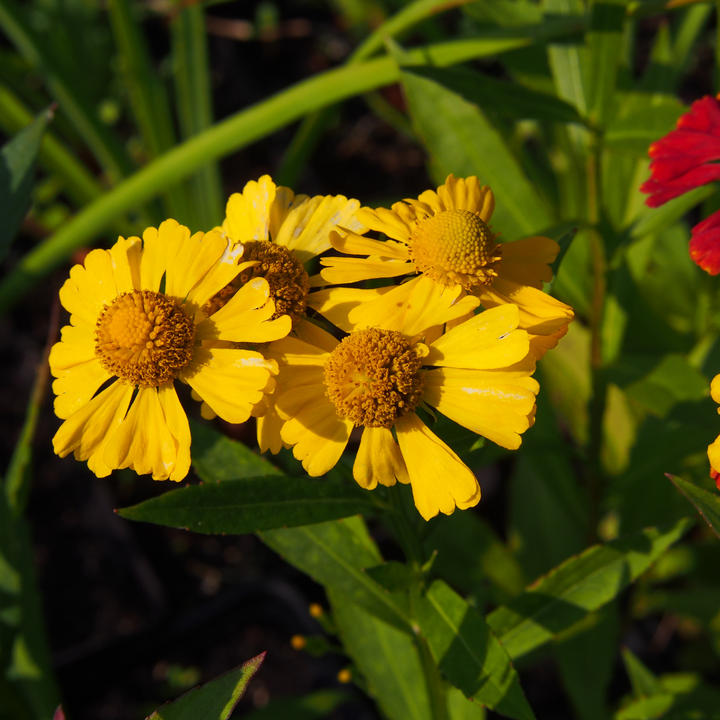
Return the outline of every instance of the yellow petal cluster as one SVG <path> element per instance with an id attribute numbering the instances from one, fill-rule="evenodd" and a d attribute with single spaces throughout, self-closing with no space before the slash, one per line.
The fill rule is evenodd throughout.
<path id="1" fill-rule="evenodd" d="M 142 238 L 121 239 L 109 250 L 94 250 L 71 272 L 59 295 L 71 318 L 50 356 L 56 413 L 64 421 L 53 440 L 59 455 L 72 453 L 100 477 L 123 467 L 161 479 L 182 480 L 190 466 L 190 428 L 174 382 L 188 384 L 206 419 L 216 415 L 234 424 L 256 416 L 258 444 L 263 452 L 289 446 L 311 476 L 327 474 L 346 450 L 355 427 L 361 431 L 353 468 L 354 479 L 364 488 L 410 483 L 417 508 L 424 519 L 477 504 L 481 492 L 475 475 L 431 428 L 438 414 L 508 449 L 519 448 L 522 434 L 534 423 L 538 384 L 532 377 L 537 360 L 567 332 L 573 309 L 542 292 L 559 247 L 543 236 L 503 244 L 490 224 L 495 202 L 492 191 L 473 178 L 457 179 L 450 175 L 443 186 L 387 208 L 360 208 L 358 201 L 341 196 L 307 197 L 277 185 L 266 175 L 229 197 L 223 224 L 210 232 L 193 234 L 172 219 L 145 231 Z M 333 247 L 341 256 L 321 258 L 322 274 L 308 277 L 306 263 Z M 341 286 L 385 278 L 387 285 L 376 289 Z M 367 237 L 368 230 L 385 233 L 385 241 Z M 326 331 L 327 321 L 337 327 L 335 335 Z"/>

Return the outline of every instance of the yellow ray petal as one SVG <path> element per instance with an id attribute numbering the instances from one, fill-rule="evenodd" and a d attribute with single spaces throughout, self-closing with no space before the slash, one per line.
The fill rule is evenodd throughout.
<path id="1" fill-rule="evenodd" d="M 274 199 L 270 206 L 269 227 L 269 235 L 272 240 L 275 241 L 286 218 L 290 211 L 307 200 L 309 196 L 303 195 L 295 196 L 294 191 L 289 188 L 277 185 Z"/>
<path id="2" fill-rule="evenodd" d="M 491 219 L 494 209 L 494 195 L 488 186 L 480 186 L 477 177 L 473 176 L 466 178 L 455 178 L 452 174 L 446 179 L 446 183 L 438 188 L 438 196 L 443 210 L 457 209 L 477 212 L 483 221 L 487 223 Z M 420 197 L 424 200 L 423 193 Z"/>
<path id="3" fill-rule="evenodd" d="M 213 264 L 198 283 L 192 288 L 187 297 L 187 301 L 193 308 L 202 307 L 206 302 L 227 285 L 246 268 L 257 265 L 258 261 L 240 262 L 244 249 L 243 244 L 228 244 L 217 262 Z M 226 236 L 219 232 L 224 242 L 228 242 Z"/>
<path id="4" fill-rule="evenodd" d="M 136 397 L 126 417 L 107 444 L 104 453 L 104 462 L 111 468 L 130 468 L 139 474 L 152 474 L 153 479 L 160 480 L 167 479 L 174 466 L 177 456 L 176 444 L 166 422 L 156 388 L 140 388 Z"/>
<path id="5" fill-rule="evenodd" d="M 119 237 L 114 246 L 109 250 L 118 294 L 129 292 L 140 287 L 140 267 L 142 248 L 142 241 L 137 236 L 126 239 Z"/>
<path id="6" fill-rule="evenodd" d="M 208 272 L 218 261 L 229 245 L 220 232 L 212 231 L 206 234 L 201 232 L 196 233 L 191 236 L 189 230 L 183 226 L 179 226 L 172 234 L 168 233 L 165 241 L 169 246 L 165 287 L 165 293 L 181 302 L 188 301 L 188 312 L 194 312 L 193 305 L 199 306 L 204 300 L 199 301 L 191 291 L 199 284 Z"/>
<path id="7" fill-rule="evenodd" d="M 167 266 L 167 254 L 174 252 L 174 248 L 169 248 L 166 239 L 181 227 L 175 220 L 169 219 L 162 223 L 159 229 L 149 227 L 143 233 L 143 249 L 140 261 L 140 289 L 158 292 Z"/>
<path id="8" fill-rule="evenodd" d="M 57 416 L 62 419 L 67 419 L 89 401 L 101 386 L 105 382 L 112 376 L 102 367 L 97 359 L 94 358 L 88 362 L 76 365 L 68 370 L 64 370 L 53 383 L 53 391 L 57 396 L 54 402 L 54 409 Z"/>
<path id="9" fill-rule="evenodd" d="M 360 444 L 353 468 L 353 476 L 360 486 L 369 490 L 374 489 L 378 483 L 387 486 L 393 486 L 397 479 L 406 484 L 410 482 L 406 465 L 399 447 L 395 442 L 389 429 L 383 428 L 364 428 Z"/>
<path id="10" fill-rule="evenodd" d="M 73 451 L 77 460 L 86 460 L 108 439 L 117 428 L 125 415 L 133 393 L 133 387 L 120 382 L 115 382 L 110 386 L 83 406 L 62 424 L 53 439 L 54 450 L 61 458 Z"/>
<path id="11" fill-rule="evenodd" d="M 391 238 L 407 245 L 412 234 L 412 226 L 408 222 L 408 216 L 403 217 L 395 211 L 395 205 L 392 210 L 380 207 L 376 209 L 362 207 L 358 212 L 357 216 L 359 221 L 364 225 L 373 230 L 384 233 Z"/>
<path id="12" fill-rule="evenodd" d="M 333 324 L 346 332 L 351 332 L 355 326 L 350 320 L 349 315 L 352 310 L 362 304 L 371 302 L 393 290 L 393 285 L 384 288 L 372 289 L 342 288 L 330 288 L 308 294 L 307 305 L 318 312 Z"/>
<path id="13" fill-rule="evenodd" d="M 283 442 L 281 436 L 281 431 L 284 421 L 278 414 L 273 405 L 263 416 L 257 418 L 257 439 L 260 450 L 263 453 L 269 450 L 273 454 L 279 453 L 282 448 L 287 446 Z"/>
<path id="14" fill-rule="evenodd" d="M 295 208 L 289 213 L 275 240 L 279 244 L 286 246 L 304 263 L 311 258 L 330 248 L 329 234 L 338 225 L 354 230 L 365 230 L 364 226 L 355 218 L 359 207 L 359 201 L 341 196 L 316 196 Z"/>
<path id="15" fill-rule="evenodd" d="M 424 520 L 429 520 L 440 512 L 451 515 L 456 506 L 463 509 L 476 505 L 480 498 L 480 488 L 475 476 L 451 449 L 429 430 L 413 412 L 398 420 L 395 426 L 397 433 L 399 445 L 406 463 L 413 491 L 413 496 L 417 508 Z"/>
<path id="16" fill-rule="evenodd" d="M 352 423 L 338 416 L 331 401 L 314 388 L 303 387 L 293 390 L 291 394 L 302 397 L 302 401 L 291 399 L 291 405 L 302 405 L 299 413 L 284 423 L 281 432 L 282 441 L 292 446 L 295 458 L 301 461 L 306 472 L 312 476 L 321 476 L 328 472 L 339 460 L 346 446 L 353 427 Z"/>
<path id="17" fill-rule="evenodd" d="M 254 278 L 238 290 L 228 303 L 215 313 L 198 324 L 196 331 L 196 341 L 211 340 L 224 340 L 238 342 L 270 342 L 286 336 L 292 328 L 292 319 L 286 315 L 271 321 L 269 319 L 275 312 L 274 302 L 268 300 L 270 287 L 264 278 Z"/>
<path id="18" fill-rule="evenodd" d="M 338 342 L 331 334 L 324 330 L 316 324 L 306 319 L 302 319 L 295 328 L 294 332 L 297 337 L 304 342 L 317 347 L 329 353 L 337 346 Z"/>
<path id="19" fill-rule="evenodd" d="M 522 360 L 529 352 L 529 342 L 527 332 L 516 330 L 519 319 L 519 314 L 516 306 L 508 304 L 484 312 L 445 333 L 430 346 L 430 351 L 426 362 L 431 365 L 462 368 L 488 369 L 506 367 Z"/>
<path id="20" fill-rule="evenodd" d="M 555 332 L 548 335 L 529 335 L 530 347 L 530 351 L 535 360 L 539 360 L 544 356 L 547 351 L 556 347 L 560 339 L 566 335 L 570 325 L 565 325 Z"/>
<path id="21" fill-rule="evenodd" d="M 543 282 L 550 282 L 552 278 L 552 271 L 550 265 L 555 259 L 559 251 L 559 245 L 552 239 L 538 236 L 506 243 L 501 245 L 502 259 L 498 272 L 500 277 L 522 285 L 532 286 L 542 291 Z"/>
<path id="22" fill-rule="evenodd" d="M 190 468 L 191 460 L 190 450 L 191 444 L 191 434 L 187 416 L 180 402 L 172 382 L 158 387 L 158 397 L 167 426 L 174 440 L 176 456 L 173 468 L 169 474 L 168 479 L 175 481 L 179 481 L 185 478 Z"/>
<path id="23" fill-rule="evenodd" d="M 708 446 L 707 452 L 709 461 L 712 468 L 715 472 L 720 472 L 720 437 L 718 437 L 713 443 Z"/>
<path id="24" fill-rule="evenodd" d="M 329 236 L 330 243 L 334 249 L 346 254 L 355 255 L 375 256 L 406 261 L 410 259 L 407 245 L 388 240 L 384 241 L 375 240 L 349 231 L 341 226 L 338 231 L 331 232 Z"/>
<path id="25" fill-rule="evenodd" d="M 422 275 L 414 285 L 405 307 L 401 323 L 400 331 L 411 337 L 435 325 L 443 324 L 455 318 L 466 315 L 480 305 L 476 297 L 466 295 L 462 297 L 463 291 L 459 285 L 447 288 Z M 384 321 L 379 323 L 384 327 Z"/>
<path id="26" fill-rule="evenodd" d="M 471 371 L 447 368 L 425 372 L 426 383 L 422 399 L 443 414 L 459 424 L 505 448 L 516 449 L 521 445 L 521 435 L 530 425 L 528 418 L 534 407 L 536 394 L 540 386 L 531 378 L 518 378 L 504 382 L 501 376 L 496 379 L 487 380 Z"/>
<path id="27" fill-rule="evenodd" d="M 348 284 L 370 279 L 396 277 L 415 272 L 414 263 L 397 261 L 348 258 L 322 258 L 320 264 L 324 266 L 320 274 L 327 283 L 334 284 Z"/>
<path id="28" fill-rule="evenodd" d="M 84 324 L 80 326 L 64 326 L 61 331 L 61 341 L 55 344 L 51 350 L 49 358 L 51 373 L 56 377 L 65 370 L 77 365 L 85 363 L 95 358 L 95 331 Z"/>
<path id="29" fill-rule="evenodd" d="M 109 305 L 118 294 L 110 254 L 104 250 L 97 249 L 90 252 L 86 257 L 83 265 L 75 265 L 70 271 L 70 277 L 64 284 L 60 291 L 60 299 L 63 306 L 73 315 L 81 319 L 84 323 L 94 327 L 98 317 L 105 305 Z"/>
<path id="30" fill-rule="evenodd" d="M 711 386 L 710 390 L 712 399 L 716 402 L 720 404 L 720 373 L 713 378 L 711 382 Z"/>
<path id="31" fill-rule="evenodd" d="M 484 308 L 490 308 L 507 303 L 512 303 L 517 305 L 520 315 L 519 327 L 526 330 L 531 334 L 542 335 L 552 334 L 568 323 L 575 317 L 571 307 L 532 287 L 525 286 L 497 277 L 491 285 L 486 286 L 477 293 Z"/>
<path id="32" fill-rule="evenodd" d="M 202 347 L 197 349 L 193 361 L 182 371 L 181 376 L 220 417 L 231 423 L 245 422 L 250 416 L 253 407 L 261 400 L 270 374 L 277 373 L 277 364 L 271 360 L 265 360 L 259 353 L 243 350 L 208 348 Z"/>
<path id="33" fill-rule="evenodd" d="M 235 193 L 230 196 L 226 208 L 226 218 L 223 224 L 224 231 L 235 241 L 268 240 L 270 220 L 270 209 L 276 196 L 276 185 L 268 175 L 264 175 L 257 181 L 251 181 L 246 184 L 241 193 Z"/>
<path id="34" fill-rule="evenodd" d="M 419 276 L 397 286 L 393 286 L 381 294 L 376 299 L 363 302 L 349 311 L 348 323 L 355 329 L 361 329 L 381 325 L 384 329 L 402 331 L 404 323 L 406 305 L 416 286 L 424 276 Z M 433 323 L 427 323 L 429 327 Z"/>

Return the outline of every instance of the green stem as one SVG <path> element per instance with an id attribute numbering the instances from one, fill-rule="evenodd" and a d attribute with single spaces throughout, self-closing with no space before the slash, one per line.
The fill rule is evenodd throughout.
<path id="1" fill-rule="evenodd" d="M 607 274 L 607 262 L 603 239 L 598 229 L 601 203 L 600 199 L 601 185 L 600 175 L 601 155 L 598 137 L 593 141 L 588 162 L 588 213 L 592 228 L 590 232 L 591 256 L 593 271 L 593 289 L 590 324 L 591 336 L 591 348 L 590 357 L 592 381 L 592 395 L 589 407 L 589 438 L 587 452 L 588 528 L 588 543 L 594 545 L 597 541 L 597 528 L 602 497 L 603 481 L 601 462 L 603 423 L 607 399 L 607 389 L 608 385 L 603 365 L 602 340 L 602 330 L 606 296 Z"/>
<path id="2" fill-rule="evenodd" d="M 408 517 L 406 505 L 403 495 L 403 488 L 397 484 L 388 490 L 391 506 L 391 510 L 388 516 L 407 559 L 414 565 L 415 569 L 419 572 L 424 560 L 423 549 L 419 538 Z"/>
<path id="3" fill-rule="evenodd" d="M 417 642 L 421 663 L 429 695 L 432 720 L 450 720 L 447 705 L 447 700 L 446 685 L 440 675 L 439 669 L 431 653 L 426 641 L 423 637 L 417 636 Z"/>

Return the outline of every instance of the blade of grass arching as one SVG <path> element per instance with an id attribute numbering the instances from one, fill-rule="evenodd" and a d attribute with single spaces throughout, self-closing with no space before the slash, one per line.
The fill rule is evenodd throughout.
<path id="1" fill-rule="evenodd" d="M 52 133 L 47 132 L 42 140 L 38 160 L 48 171 L 63 178 L 63 189 L 74 202 L 81 206 L 91 202 L 100 196 L 104 191 L 102 187 L 85 167 Z M 13 135 L 33 121 L 33 115 L 16 95 L 6 86 L 0 85 L 0 126 L 6 134 Z"/>
<path id="2" fill-rule="evenodd" d="M 172 49 L 176 99 L 182 139 L 186 140 L 210 128 L 213 122 L 212 100 L 204 12 L 200 4 L 188 4 L 181 8 L 171 23 Z M 193 200 L 191 208 L 196 229 L 210 229 L 222 222 L 224 206 L 221 179 L 217 163 L 212 162 L 199 169 L 186 184 Z"/>
<path id="3" fill-rule="evenodd" d="M 148 158 L 155 159 L 174 146 L 176 141 L 166 92 L 152 64 L 148 48 L 138 19 L 135 15 L 130 0 L 111 0 L 108 4 L 112 30 L 119 55 L 118 59 L 130 96 L 132 108 Z M 183 184 L 172 183 L 165 186 L 163 196 L 166 212 L 181 223 L 188 224 L 192 216 L 189 210 L 190 206 Z"/>
<path id="4" fill-rule="evenodd" d="M 384 46 L 386 39 L 395 37 L 434 15 L 468 3 L 473 0 L 416 0 L 402 9 L 379 26 L 352 54 L 345 65 L 351 65 L 364 61 Z M 277 175 L 279 183 L 294 186 L 302 169 L 314 151 L 336 113 L 328 108 L 308 115 L 304 118 L 284 156 Z"/>
<path id="5" fill-rule="evenodd" d="M 672 65 L 679 77 L 683 77 L 688 65 L 694 56 L 691 54 L 700 35 L 705 27 L 713 9 L 711 3 L 705 3 L 685 8 L 680 23 L 680 27 L 675 35 L 672 50 L 673 60 Z"/>
<path id="6" fill-rule="evenodd" d="M 51 348 L 58 333 L 59 307 L 57 301 L 53 307 L 50 321 L 46 346 L 41 361 L 38 366 L 35 380 L 26 412 L 26 416 L 5 477 L 4 488 L 10 508 L 17 515 L 21 515 L 26 505 L 29 487 L 29 474 L 32 456 L 32 444 L 43 400 L 45 396 L 49 380 L 49 367 L 48 360 Z"/>
<path id="7" fill-rule="evenodd" d="M 39 40 L 26 21 L 23 15 L 23 9 L 13 0 L 0 0 L 0 26 L 23 57 L 42 74 L 50 92 L 73 123 L 104 170 L 110 181 L 114 183 L 132 172 L 133 167 L 120 142 L 107 127 L 102 124 L 97 115 L 84 98 L 76 94 L 72 78 L 67 77 L 44 43 Z"/>
<path id="8" fill-rule="evenodd" d="M 331 70 L 304 81 L 219 123 L 175 148 L 140 170 L 87 207 L 23 258 L 13 272 L 0 283 L 0 311 L 14 304 L 37 280 L 59 264 L 77 248 L 89 242 L 125 212 L 155 197 L 162 188 L 187 176 L 206 163 L 235 151 L 320 108 L 397 81 L 400 71 L 392 58 L 381 58 L 359 65 Z M 499 38 L 455 41 L 418 48 L 407 53 L 408 59 L 417 63 L 422 61 L 446 66 L 476 58 L 493 55 L 530 44 L 533 40 L 524 35 Z M 575 30 L 566 25 L 556 26 L 559 36 Z"/>

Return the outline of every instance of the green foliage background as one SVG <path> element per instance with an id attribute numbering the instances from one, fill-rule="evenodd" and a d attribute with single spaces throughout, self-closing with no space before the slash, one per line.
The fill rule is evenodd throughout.
<path id="1" fill-rule="evenodd" d="M 224 198 L 217 161 L 295 122 L 301 121 L 274 177 L 302 192 L 300 179 L 339 104 L 360 95 L 378 115 L 424 148 L 431 178 L 476 175 L 493 188 L 498 203 L 492 224 L 505 241 L 542 233 L 564 247 L 550 292 L 577 310 L 568 336 L 541 361 L 538 419 L 513 459 L 440 421 L 435 429 L 475 470 L 501 462 L 512 470 L 505 486 L 508 514 L 492 524 L 472 510 L 423 523 L 402 488 L 365 493 L 356 487 L 345 462 L 321 481 L 304 478 L 288 453 L 267 461 L 208 427 L 194 427 L 193 466 L 203 484 L 173 490 L 120 513 L 126 518 L 213 533 L 257 533 L 266 544 L 326 588 L 334 630 L 354 668 L 356 679 L 388 720 L 469 720 L 485 717 L 485 707 L 516 720 L 544 717 L 523 693 L 523 671 L 551 655 L 579 720 L 720 717 L 720 544 L 720 502 L 708 475 L 706 448 L 720 430 L 708 382 L 720 369 L 720 287 L 688 258 L 686 213 L 698 205 L 703 217 L 719 204 L 713 187 L 702 187 L 651 211 L 637 188 L 648 176 L 647 146 L 672 129 L 686 108 L 677 97 L 701 53 L 715 47 L 713 6 L 706 2 L 542 0 L 418 0 L 409 3 L 338 0 L 331 6 L 357 47 L 343 64 L 315 75 L 214 123 L 205 19 L 210 3 L 151 8 L 126 0 L 78 3 L 0 0 L 0 27 L 6 42 L 0 50 L 0 127 L 11 140 L 2 151 L 0 170 L 0 259 L 12 254 L 0 282 L 0 310 L 7 313 L 77 249 L 139 230 L 170 216 L 196 231 L 221 221 Z M 42 369 L 0 495 L 0 718 L 51 718 L 59 699 L 46 649 L 24 508 L 31 476 L 31 444 L 48 376 Z M 620 642 L 634 623 L 659 612 L 689 623 L 687 657 L 711 647 L 704 665 L 657 677 Z M 10 247 L 32 197 L 33 217 L 52 232 L 28 251 Z M 165 13 L 169 51 L 160 67 L 151 53 L 144 23 L 153 12 Z M 323 717 L 344 698 L 309 697 L 283 710 L 285 717 Z M 405 555 L 404 562 L 386 562 L 365 521 L 386 525 Z M 260 35 L 276 29 L 272 5 L 261 4 L 253 26 Z M 406 102 L 401 113 L 377 90 L 398 82 Z M 609 684 L 621 661 L 630 691 L 620 698 Z M 53 123 L 44 107 L 57 102 Z"/>

